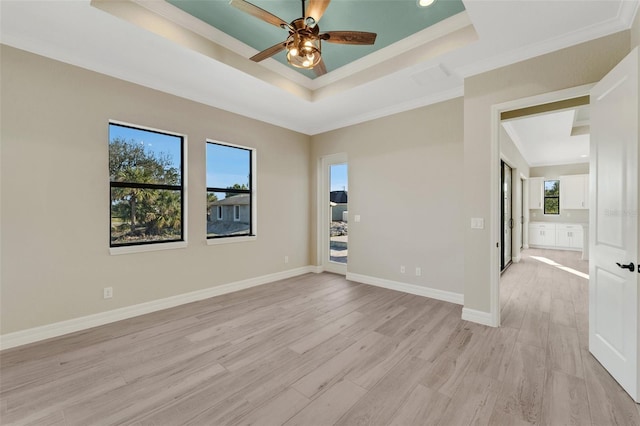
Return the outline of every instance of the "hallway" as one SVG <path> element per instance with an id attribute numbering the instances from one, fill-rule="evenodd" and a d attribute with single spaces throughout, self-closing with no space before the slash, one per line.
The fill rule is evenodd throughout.
<path id="1" fill-rule="evenodd" d="M 537 394 L 542 405 L 543 424 L 549 423 L 545 416 L 553 418 L 553 424 L 638 425 L 640 421 L 640 409 L 615 381 L 588 352 L 588 261 L 580 260 L 580 252 L 552 250 L 529 249 L 524 251 L 521 262 L 512 265 L 501 277 L 500 292 L 503 331 L 516 339 L 516 347 L 528 354 L 524 362 L 530 362 L 531 381 L 528 385 L 532 396 Z M 553 399 L 542 395 L 554 395 Z"/>

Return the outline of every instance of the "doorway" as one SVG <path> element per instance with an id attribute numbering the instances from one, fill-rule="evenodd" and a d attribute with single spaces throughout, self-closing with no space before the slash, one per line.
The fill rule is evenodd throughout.
<path id="1" fill-rule="evenodd" d="M 348 230 L 349 224 L 349 212 L 348 167 L 346 154 L 335 154 L 322 157 L 319 190 L 319 224 L 318 228 L 320 245 L 321 261 L 324 270 L 330 272 L 346 275 L 347 271 L 348 257 L 349 234 Z"/>
<path id="2" fill-rule="evenodd" d="M 512 263 L 512 233 L 514 225 L 512 206 L 512 169 L 505 161 L 501 160 L 501 191 L 502 195 L 501 206 L 501 248 L 500 269 L 503 273 Z"/>
<path id="3" fill-rule="evenodd" d="M 525 179 L 521 177 L 520 180 L 520 217 L 519 221 L 520 221 L 519 234 L 520 238 L 519 241 L 519 245 L 521 252 L 524 248 L 524 242 L 525 230 L 524 232 L 525 224 L 525 201 L 524 203 L 525 195 Z"/>
<path id="4" fill-rule="evenodd" d="M 588 101 L 589 92 L 593 85 L 589 84 L 582 86 L 516 100 L 494 105 L 491 110 L 492 122 L 493 129 L 492 134 L 491 178 L 492 182 L 490 234 L 495 236 L 496 245 L 500 249 L 491 251 L 490 256 L 491 273 L 490 314 L 490 319 L 486 324 L 498 327 L 501 323 L 500 300 L 500 277 L 503 266 L 501 260 L 504 255 L 504 245 L 500 243 L 504 237 L 502 211 L 504 202 L 503 185 L 504 174 L 501 167 L 503 157 L 500 147 L 500 139 L 502 120 L 509 119 L 508 114 L 514 112 L 526 112 L 541 113 L 540 108 L 545 108 L 558 104 L 568 107 L 564 103 L 570 100 L 580 100 L 584 98 Z M 527 214 L 529 207 L 529 191 L 525 188 L 519 190 L 522 200 L 513 207 L 521 206 L 524 223 L 518 233 L 520 237 L 518 244 L 526 249 L 528 240 L 527 235 Z M 511 239 L 511 248 L 516 247 Z M 519 177 L 521 173 L 516 173 Z"/>
<path id="5" fill-rule="evenodd" d="M 338 164 L 331 164 L 329 167 L 330 195 L 329 193 L 330 207 L 329 246 L 329 261 L 337 263 L 346 264 L 348 260 L 348 186 L 347 182 L 348 170 L 347 162 Z"/>

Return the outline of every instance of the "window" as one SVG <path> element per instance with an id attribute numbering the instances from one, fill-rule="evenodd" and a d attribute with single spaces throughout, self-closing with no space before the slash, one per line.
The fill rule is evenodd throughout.
<path id="1" fill-rule="evenodd" d="M 216 220 L 210 220 L 207 224 L 207 239 L 213 239 L 236 237 L 246 237 L 255 235 L 255 225 L 254 221 L 255 213 L 254 187 L 253 178 L 255 150 L 248 148 L 211 141 L 207 141 L 206 155 L 207 217 L 213 217 L 212 208 L 216 209 Z"/>
<path id="2" fill-rule="evenodd" d="M 110 219 L 110 247 L 116 247 L 184 241 L 183 220 L 184 201 L 183 162 L 184 136 L 111 122 L 109 126 Z"/>
<path id="3" fill-rule="evenodd" d="M 560 180 L 544 180 L 544 214 L 559 215 L 560 211 Z"/>

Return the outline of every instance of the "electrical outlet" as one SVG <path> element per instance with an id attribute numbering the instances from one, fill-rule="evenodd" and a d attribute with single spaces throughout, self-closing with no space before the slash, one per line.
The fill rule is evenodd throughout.
<path id="1" fill-rule="evenodd" d="M 420 267 L 416 267 L 415 271 L 415 275 L 417 276 L 421 276 L 421 269 Z"/>
<path id="2" fill-rule="evenodd" d="M 284 256 L 284 262 L 285 264 L 289 263 L 289 258 L 288 256 Z"/>
<path id="3" fill-rule="evenodd" d="M 103 290 L 103 297 L 104 299 L 108 299 L 113 297 L 113 288 L 111 287 L 105 287 Z"/>
<path id="4" fill-rule="evenodd" d="M 405 267 L 406 266 L 402 265 L 400 267 L 400 273 L 404 274 L 406 271 Z"/>

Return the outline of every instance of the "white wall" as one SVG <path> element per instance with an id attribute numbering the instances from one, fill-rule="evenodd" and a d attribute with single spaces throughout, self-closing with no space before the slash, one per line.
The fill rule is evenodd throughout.
<path id="1" fill-rule="evenodd" d="M 322 156 L 342 152 L 347 153 L 349 168 L 349 256 L 348 269 L 350 273 L 461 294 L 463 290 L 463 240 L 462 195 L 464 184 L 461 171 L 463 154 L 463 100 L 459 98 L 453 100 L 315 136 L 312 139 L 312 166 L 315 170 Z M 319 265 L 315 240 L 312 236 L 312 256 Z M 422 267 L 422 276 L 415 277 L 415 267 Z M 361 215 L 361 223 L 355 223 L 352 219 L 355 214 Z M 406 274 L 400 274 L 400 265 L 406 265 Z M 315 210 L 316 188 L 313 184 L 313 200 Z"/>
<path id="2" fill-rule="evenodd" d="M 3 46 L 1 69 L 1 135 L 2 147 L 1 172 L 1 334 L 8 333 L 164 298 L 228 283 L 309 265 L 309 172 L 310 138 L 297 133 L 11 48 Z M 109 255 L 108 119 L 113 119 L 185 134 L 188 138 L 188 248 L 113 256 Z M 253 242 L 208 246 L 206 240 L 205 138 L 257 148 L 258 240 Z M 113 286 L 114 299 L 102 300 L 102 288 Z M 289 264 L 284 264 L 284 255 L 289 255 Z"/>

